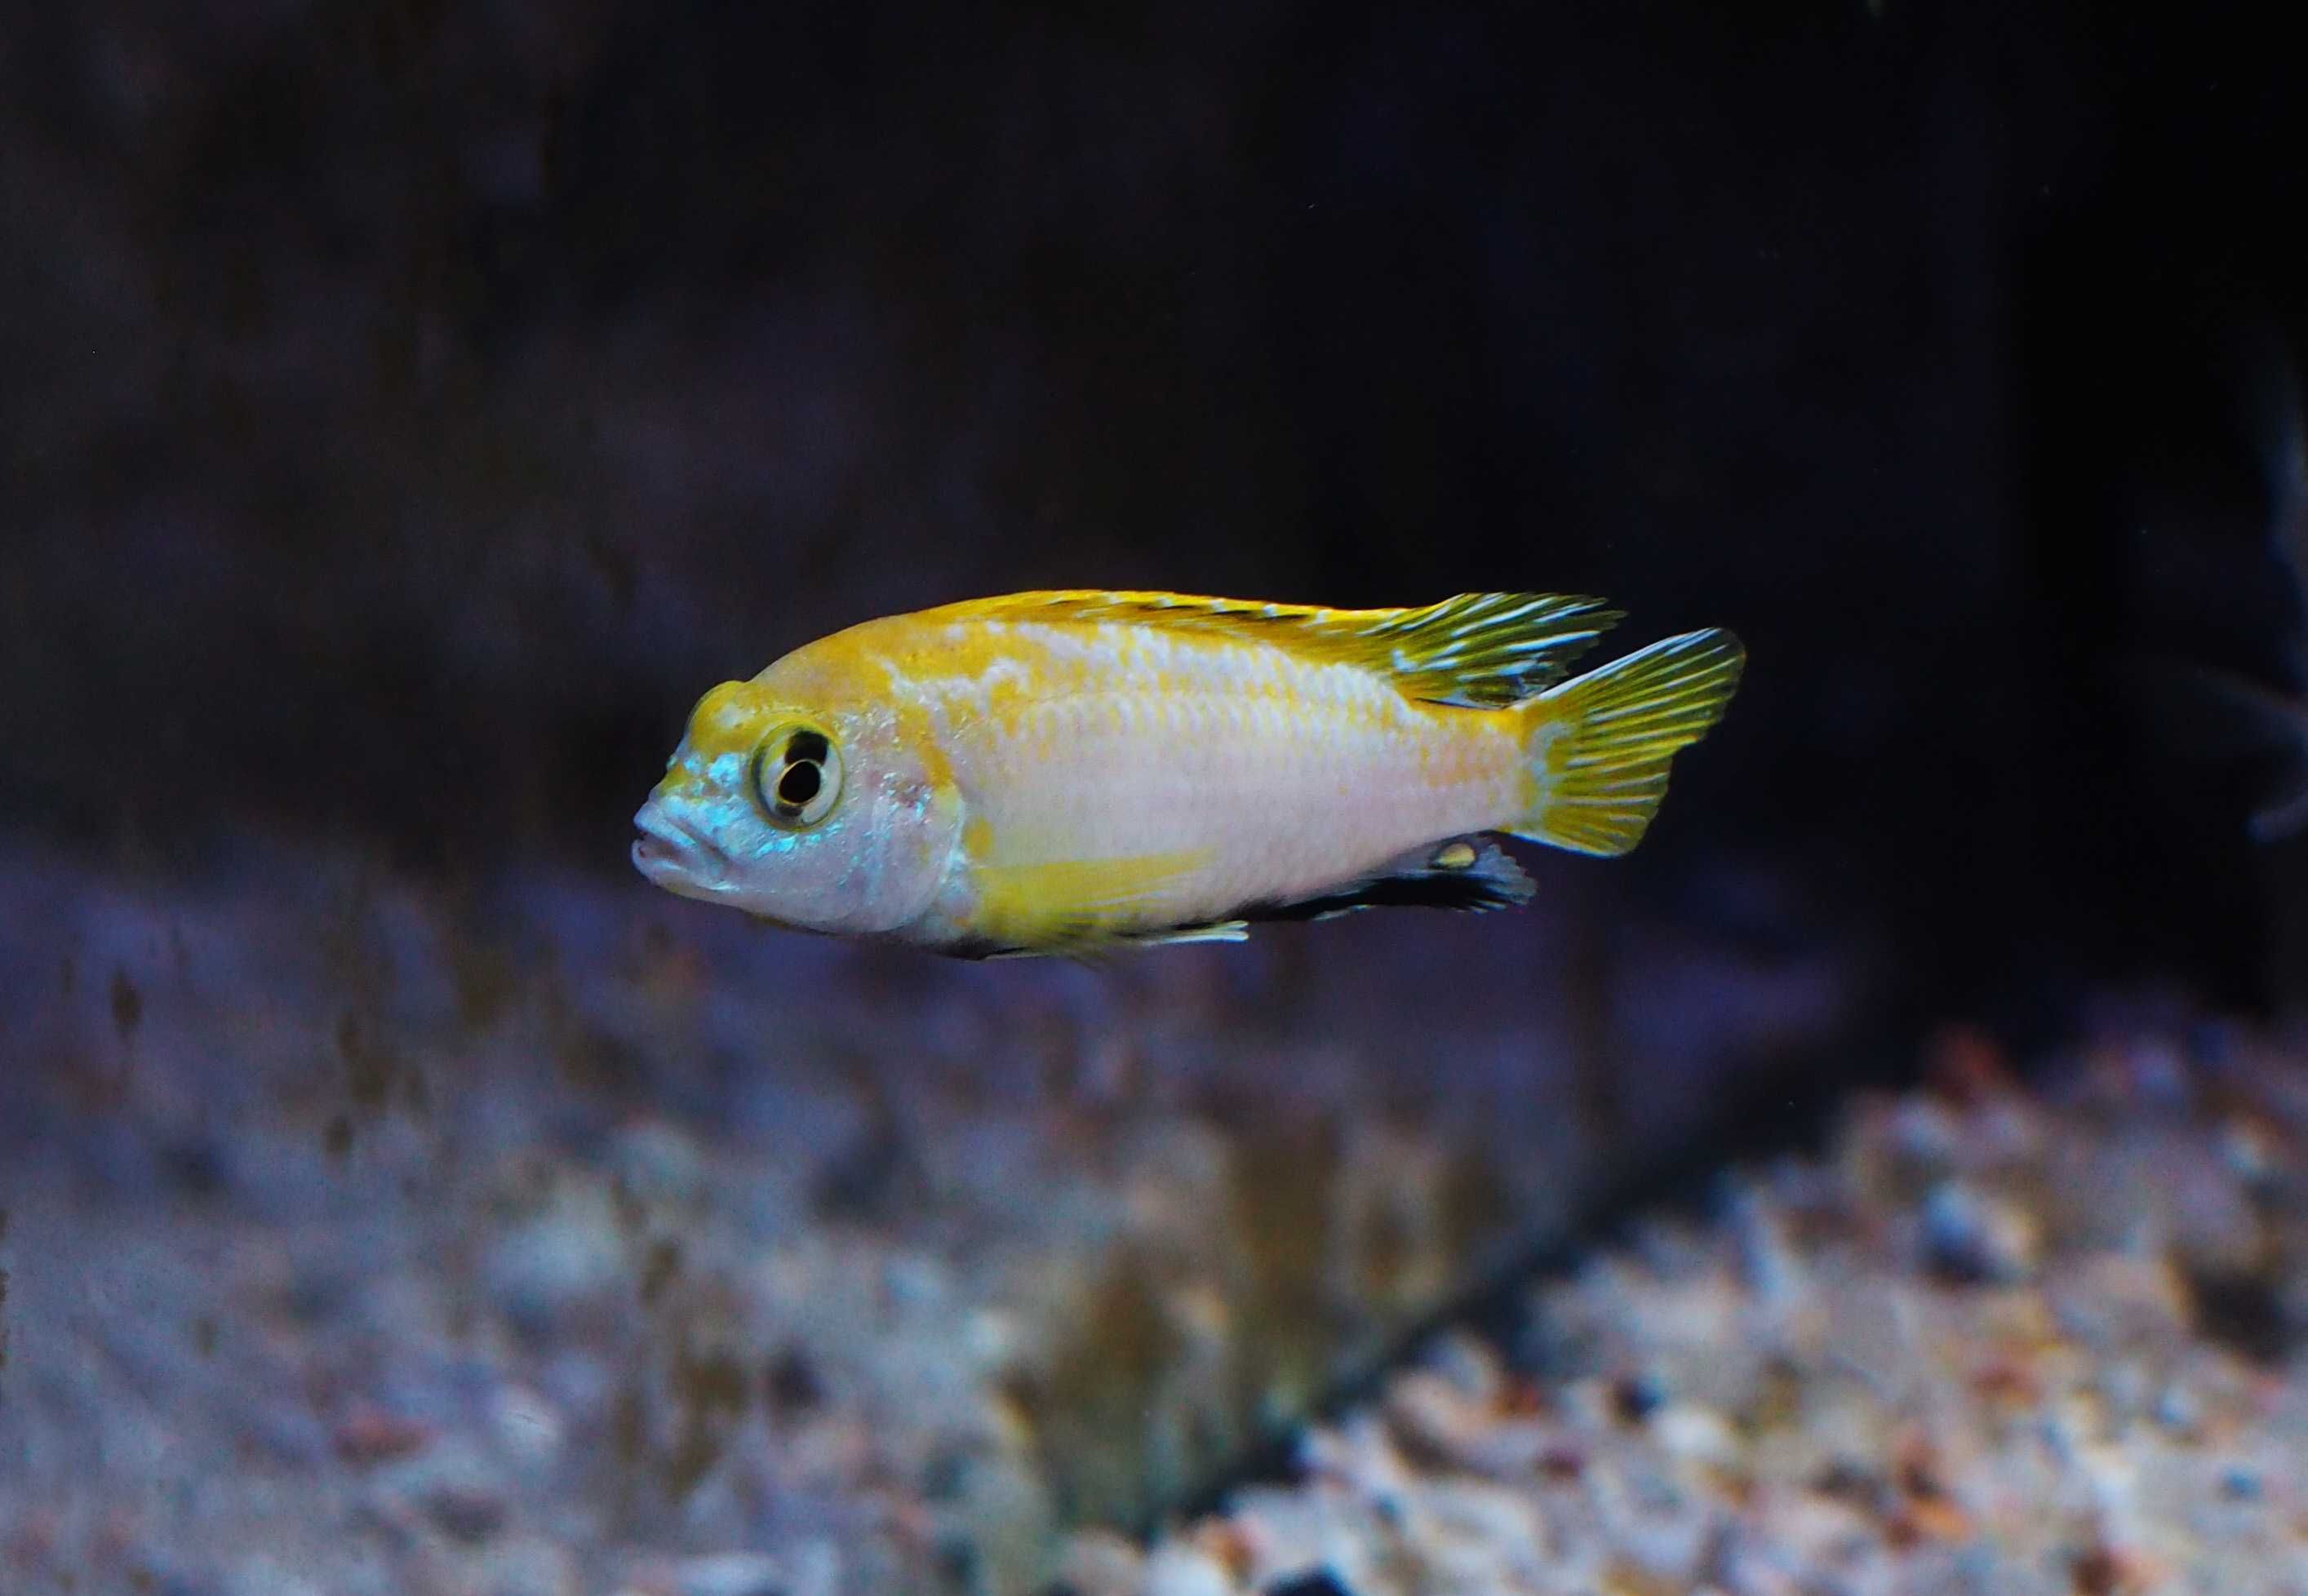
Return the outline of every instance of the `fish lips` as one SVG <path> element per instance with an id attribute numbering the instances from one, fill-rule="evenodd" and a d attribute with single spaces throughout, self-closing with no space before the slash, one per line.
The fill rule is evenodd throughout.
<path id="1" fill-rule="evenodd" d="M 639 872 L 654 885 L 685 896 L 711 897 L 728 890 L 728 855 L 700 830 L 667 811 L 653 798 L 633 816 L 638 835 L 631 847 L 631 860 Z"/>

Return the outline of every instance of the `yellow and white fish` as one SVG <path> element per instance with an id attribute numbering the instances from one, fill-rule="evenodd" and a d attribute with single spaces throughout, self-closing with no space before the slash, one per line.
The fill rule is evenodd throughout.
<path id="1" fill-rule="evenodd" d="M 1590 597 L 1476 593 L 1416 608 L 1344 610 L 1144 592 L 1052 591 L 967 602 L 860 623 L 790 652 L 750 681 L 717 685 L 699 701 L 666 774 L 635 817 L 634 865 L 659 887 L 811 931 L 898 939 L 957 956 L 1092 952 L 1113 945 L 1241 940 L 1252 921 L 1313 918 L 1384 904 L 1483 910 L 1522 903 L 1534 888 L 1514 861 L 1479 834 L 1496 831 L 1595 855 L 1623 854 L 1641 837 L 1662 799 L 1672 758 L 1719 719 L 1744 665 L 1740 642 L 1719 629 L 1671 637 L 1573 680 L 1566 668 L 1621 616 Z"/>

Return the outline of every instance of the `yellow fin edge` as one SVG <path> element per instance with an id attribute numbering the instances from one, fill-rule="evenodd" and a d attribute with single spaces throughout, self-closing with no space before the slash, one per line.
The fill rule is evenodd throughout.
<path id="1" fill-rule="evenodd" d="M 1339 609 L 1161 592 L 1076 589 L 1031 592 L 960 603 L 921 613 L 926 622 L 998 621 L 1042 624 L 1121 622 L 1220 635 L 1285 648 L 1307 657 L 1349 664 L 1387 675 L 1407 696 L 1438 702 L 1498 708 L 1530 698 L 1554 682 L 1623 615 L 1593 596 L 1528 593 L 1466 593 L 1426 605 L 1399 608 Z"/>
<path id="2" fill-rule="evenodd" d="M 1522 711 L 1529 717 L 1534 795 L 1529 811 L 1508 830 L 1514 836 L 1578 852 L 1610 857 L 1634 848 L 1648 829 L 1666 791 L 1672 759 L 1718 723 L 1741 679 L 1744 648 L 1732 632 L 1712 628 L 1666 639 L 1547 691 Z"/>

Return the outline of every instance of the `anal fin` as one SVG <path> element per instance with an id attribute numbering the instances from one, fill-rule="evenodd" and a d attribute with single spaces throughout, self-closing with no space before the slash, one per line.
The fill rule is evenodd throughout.
<path id="1" fill-rule="evenodd" d="M 1247 922 L 1240 918 L 1164 931 L 1126 934 L 1122 940 L 1138 946 L 1151 946 L 1219 942 L 1240 942 L 1248 939 Z"/>
<path id="2" fill-rule="evenodd" d="M 1115 932 L 1091 929 L 1079 934 L 1055 936 L 1043 945 L 1031 947 L 1001 947 L 986 952 L 975 948 L 964 950 L 961 956 L 989 960 L 1056 957 L 1088 965 L 1104 964 L 1107 956 L 1120 948 L 1205 943 L 1234 943 L 1248 940 L 1248 923 L 1240 918 L 1156 931 Z"/>
<path id="3" fill-rule="evenodd" d="M 1258 901 L 1241 905 L 1225 919 L 1166 927 L 1132 927 L 1113 911 L 1138 897 L 1143 887 L 1166 877 L 1171 862 L 1154 859 L 1107 862 L 1098 866 L 1035 867 L 1035 874 L 1022 879 L 1042 888 L 1059 883 L 1076 891 L 1088 884 L 1080 872 L 1097 871 L 1101 891 L 1093 908 L 1073 901 L 1062 910 L 1029 914 L 1025 893 L 1010 899 L 1011 915 L 985 939 L 947 949 L 959 957 L 981 959 L 1055 957 L 1096 965 L 1121 948 L 1244 941 L 1253 922 L 1319 921 L 1370 908 L 1411 906 L 1477 913 L 1519 906 L 1533 897 L 1536 888 L 1527 873 L 1496 842 L 1482 837 L 1446 838 L 1397 855 L 1365 875 L 1298 899 Z M 1022 878 L 1006 877 L 1002 886 L 1015 893 Z"/>
<path id="4" fill-rule="evenodd" d="M 1399 855 L 1366 875 L 1327 891 L 1294 900 L 1250 905 L 1237 912 L 1244 921 L 1312 921 L 1380 907 L 1415 906 L 1477 913 L 1518 906 L 1529 901 L 1537 888 L 1522 868 L 1493 840 L 1453 837 Z"/>

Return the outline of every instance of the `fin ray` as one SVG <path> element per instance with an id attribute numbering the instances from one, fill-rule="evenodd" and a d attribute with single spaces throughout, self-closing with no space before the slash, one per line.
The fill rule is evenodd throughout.
<path id="1" fill-rule="evenodd" d="M 1673 757 L 1718 723 L 1740 680 L 1745 654 L 1737 638 L 1727 631 L 1713 629 L 1667 638 L 1554 688 L 1525 708 L 1532 721 L 1536 796 L 1530 811 L 1508 830 L 1512 835 L 1585 854 L 1616 856 L 1633 848 L 1646 832 L 1666 793 Z"/>
<path id="2" fill-rule="evenodd" d="M 1240 918 L 1176 928 L 1169 931 L 1125 933 L 1120 940 L 1139 946 L 1159 946 L 1216 942 L 1239 942 L 1248 940 L 1248 923 Z"/>

